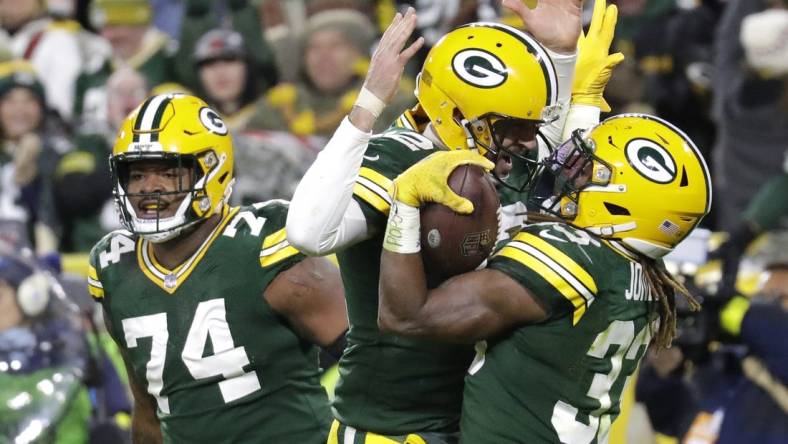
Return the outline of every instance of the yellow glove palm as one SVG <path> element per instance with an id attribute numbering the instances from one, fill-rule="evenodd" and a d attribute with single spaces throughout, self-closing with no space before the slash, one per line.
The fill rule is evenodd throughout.
<path id="1" fill-rule="evenodd" d="M 581 33 L 578 42 L 578 57 L 576 65 L 572 91 L 572 103 L 596 106 L 608 113 L 611 109 L 603 97 L 603 92 L 612 74 L 614 67 L 624 60 L 624 55 L 620 53 L 609 54 L 617 19 L 617 7 L 613 5 L 606 6 L 605 0 L 595 0 L 593 15 L 587 36 Z"/>
<path id="2" fill-rule="evenodd" d="M 474 210 L 471 202 L 452 191 L 448 184 L 448 178 L 456 167 L 463 165 L 476 165 L 488 171 L 492 170 L 495 164 L 474 151 L 466 150 L 457 150 L 455 151 L 443 151 L 437 152 L 423 159 L 409 168 L 398 176 L 394 181 L 393 198 L 409 206 L 418 207 L 425 203 L 433 202 L 442 204 L 461 214 L 469 214 Z"/>

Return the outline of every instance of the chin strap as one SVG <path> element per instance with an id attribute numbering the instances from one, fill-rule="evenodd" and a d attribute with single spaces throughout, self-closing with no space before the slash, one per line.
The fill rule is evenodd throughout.
<path id="1" fill-rule="evenodd" d="M 624 232 L 634 230 L 637 226 L 636 222 L 632 221 L 634 222 L 629 222 L 620 224 L 589 227 L 586 228 L 586 230 L 594 234 L 602 236 L 611 236 L 616 233 Z"/>

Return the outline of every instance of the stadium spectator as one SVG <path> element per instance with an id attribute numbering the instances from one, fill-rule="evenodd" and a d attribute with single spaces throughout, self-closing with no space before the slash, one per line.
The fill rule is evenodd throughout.
<path id="1" fill-rule="evenodd" d="M 765 183 L 758 192 L 750 201 L 742 216 L 738 226 L 731 231 L 728 238 L 713 255 L 722 260 L 722 276 L 718 291 L 719 295 L 726 297 L 736 291 L 736 283 L 738 275 L 739 264 L 746 249 L 752 241 L 762 234 L 771 231 L 788 229 L 788 184 L 788 150 L 786 150 L 782 173 L 775 176 Z"/>
<path id="2" fill-rule="evenodd" d="M 60 299 L 55 297 L 54 278 L 34 263 L 30 256 L 21 251 L 3 250 L 0 254 L 0 430 L 4 438 L 10 442 L 62 442 L 87 443 L 91 404 L 82 380 L 87 370 L 87 344 L 77 314 Z"/>
<path id="3" fill-rule="evenodd" d="M 277 83 L 279 78 L 272 50 L 264 38 L 258 11 L 246 0 L 230 0 L 215 2 L 208 0 L 186 0 L 185 5 L 185 14 L 183 18 L 180 35 L 180 43 L 175 70 L 178 81 L 192 91 L 200 91 L 199 75 L 194 68 L 194 56 L 198 40 L 211 30 L 218 28 L 231 29 L 241 35 L 251 72 L 256 73 L 248 80 L 258 82 L 255 91 L 263 92 Z"/>
<path id="4" fill-rule="evenodd" d="M 107 119 L 107 100 L 106 81 L 117 68 L 127 66 L 141 73 L 150 87 L 177 80 L 173 68 L 178 43 L 151 25 L 152 11 L 148 0 L 97 0 L 91 4 L 91 21 L 101 35 L 110 45 L 110 55 L 100 63 L 91 64 L 78 78 L 76 89 L 76 100 L 74 114 L 84 121 L 101 121 Z"/>
<path id="5" fill-rule="evenodd" d="M 0 4 L 0 25 L 10 36 L 11 51 L 16 58 L 28 60 L 35 68 L 41 78 L 46 94 L 48 106 L 58 112 L 63 119 L 71 119 L 75 99 L 74 86 L 84 62 L 78 36 L 79 26 L 73 22 L 54 20 L 46 14 L 45 2 L 38 0 L 2 0 Z"/>
<path id="6" fill-rule="evenodd" d="M 725 198 L 717 201 L 716 212 L 718 228 L 727 231 L 734 231 L 741 223 L 741 215 L 757 191 L 767 180 L 781 172 L 783 156 L 788 143 L 788 57 L 788 47 L 785 43 L 785 36 L 788 31 L 788 12 L 781 0 L 756 1 L 744 0 L 732 0 L 726 8 L 716 34 L 713 116 L 717 125 L 717 143 L 714 149 L 715 192 Z"/>
<path id="7" fill-rule="evenodd" d="M 311 135 L 330 136 L 353 106 L 368 66 L 368 54 L 376 35 L 374 26 L 364 14 L 352 9 L 328 9 L 309 17 L 303 39 L 303 60 L 301 78 L 297 83 L 283 83 L 270 90 L 249 123 L 249 128 L 289 131 L 297 135 Z M 393 102 L 378 120 L 375 130 L 384 130 L 405 109 L 413 104 L 412 94 L 413 82 L 406 79 L 402 82 Z"/>
<path id="8" fill-rule="evenodd" d="M 68 141 L 64 139 L 59 117 L 48 114 L 43 86 L 36 76 L 33 66 L 23 61 L 15 60 L 0 64 L 0 133 L 2 148 L 0 155 L 0 219 L 17 220 L 26 226 L 31 243 L 39 254 L 56 251 L 59 226 L 51 197 L 51 179 L 58 157 L 69 149 Z"/>
<path id="9" fill-rule="evenodd" d="M 229 29 L 214 29 L 203 35 L 197 42 L 194 55 L 194 61 L 200 80 L 200 91 L 204 92 L 205 100 L 220 113 L 231 131 L 243 130 L 255 111 L 255 102 L 262 92 L 253 67 L 250 61 L 244 40 L 240 33 Z"/>
<path id="10" fill-rule="evenodd" d="M 785 340 L 788 330 L 788 231 L 772 231 L 760 249 L 754 252 L 750 259 L 762 266 L 763 283 L 751 298 L 734 295 L 719 313 L 721 328 L 744 345 L 746 352 L 737 360 L 736 377 L 728 384 L 706 397 L 702 408 L 682 442 L 688 444 L 730 444 L 747 442 L 770 444 L 784 443 L 788 432 L 788 346 Z"/>

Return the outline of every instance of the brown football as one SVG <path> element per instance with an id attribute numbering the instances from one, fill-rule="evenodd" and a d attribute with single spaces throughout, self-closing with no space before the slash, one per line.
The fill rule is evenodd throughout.
<path id="1" fill-rule="evenodd" d="M 473 270 L 479 266 L 490 254 L 497 240 L 498 222 L 499 198 L 491 179 L 482 168 L 471 165 L 463 165 L 455 169 L 448 178 L 449 187 L 458 194 L 470 200 L 474 206 L 474 211 L 469 215 L 462 215 L 441 204 L 428 204 L 420 211 L 421 231 L 421 252 L 429 287 L 434 287 L 452 276 Z"/>

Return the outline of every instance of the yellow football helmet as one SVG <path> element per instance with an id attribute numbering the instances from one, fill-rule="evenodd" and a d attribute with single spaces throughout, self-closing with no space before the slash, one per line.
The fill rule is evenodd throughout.
<path id="1" fill-rule="evenodd" d="M 448 33 L 436 43 L 430 51 L 419 75 L 415 92 L 420 107 L 430 120 L 438 136 L 448 149 L 478 149 L 483 156 L 490 150 L 494 156 L 509 131 L 516 130 L 522 134 L 522 128 L 531 128 L 531 138 L 535 137 L 538 126 L 557 118 L 557 76 L 552 62 L 545 49 L 535 40 L 524 32 L 503 24 L 478 22 L 462 26 Z"/>
<path id="2" fill-rule="evenodd" d="M 543 174 L 552 189 L 552 195 L 541 207 L 569 220 L 572 224 L 605 238 L 619 240 L 629 248 L 652 258 L 659 258 L 668 253 L 692 231 L 710 210 L 712 193 L 710 175 L 704 159 L 689 137 L 673 125 L 657 117 L 641 114 L 626 114 L 608 118 L 585 134 L 578 130 L 546 159 Z"/>
<path id="3" fill-rule="evenodd" d="M 181 94 L 165 94 L 149 97 L 125 119 L 119 131 L 110 159 L 110 166 L 113 178 L 115 200 L 124 226 L 130 231 L 155 242 L 161 242 L 174 238 L 186 228 L 219 212 L 231 194 L 233 179 L 233 147 L 228 128 L 219 115 L 202 100 L 193 96 Z M 135 161 L 162 160 L 176 162 L 178 166 L 193 168 L 192 183 L 170 194 L 186 194 L 173 217 L 139 218 L 132 204 L 126 187 L 129 176 L 129 165 Z M 152 197 L 158 199 L 166 192 L 155 192 Z"/>

